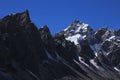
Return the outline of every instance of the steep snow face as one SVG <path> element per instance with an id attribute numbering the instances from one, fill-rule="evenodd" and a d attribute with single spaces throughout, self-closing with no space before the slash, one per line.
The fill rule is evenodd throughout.
<path id="1" fill-rule="evenodd" d="M 79 44 L 79 41 L 85 40 L 89 37 L 88 36 L 90 37 L 89 33 L 90 31 L 89 25 L 81 22 L 77 20 L 75 20 L 68 28 L 64 29 L 64 33 L 66 40 L 68 40 L 75 43 L 76 45 Z"/>

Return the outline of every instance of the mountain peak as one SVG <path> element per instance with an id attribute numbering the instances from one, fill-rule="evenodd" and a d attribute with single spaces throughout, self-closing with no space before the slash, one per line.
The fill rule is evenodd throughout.
<path id="1" fill-rule="evenodd" d="M 25 11 L 20 13 L 12 14 L 8 15 L 1 20 L 4 22 L 14 23 L 13 22 L 17 25 L 19 25 L 23 26 L 30 22 L 31 22 L 29 14 L 29 11 L 27 10 Z"/>
<path id="2" fill-rule="evenodd" d="M 64 30 L 58 33 L 54 36 L 52 36 L 49 29 L 46 25 L 39 29 L 39 31 L 33 23 L 32 24 L 29 16 L 29 12 L 26 10 L 25 12 L 14 14 L 9 15 L 4 18 L 0 20 L 0 80 L 119 80 L 120 78 L 120 30 L 117 31 L 111 30 L 104 28 L 97 30 L 91 30 L 91 29 L 88 24 L 86 24 L 78 20 L 76 20 L 71 24 Z"/>
<path id="3" fill-rule="evenodd" d="M 81 26 L 81 28 L 85 26 L 89 27 L 88 26 L 88 24 L 86 24 L 77 19 L 75 20 L 65 29 L 64 30 L 64 31 L 71 30 L 71 29 L 75 30 L 79 27 L 80 28 Z"/>
<path id="4" fill-rule="evenodd" d="M 81 20 L 75 19 L 72 24 L 78 24 L 83 22 L 79 21 Z"/>
<path id="5" fill-rule="evenodd" d="M 72 24 L 65 29 L 64 30 L 63 32 L 66 38 L 66 40 L 69 40 L 75 43 L 75 44 L 79 44 L 79 41 L 82 40 L 86 40 L 88 35 L 89 35 L 90 29 L 91 29 L 88 24 L 86 24 L 78 20 L 76 20 L 72 22 Z"/>

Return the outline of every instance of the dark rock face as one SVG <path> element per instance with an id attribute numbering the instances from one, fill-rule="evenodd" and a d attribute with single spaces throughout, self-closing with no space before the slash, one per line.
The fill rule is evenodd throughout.
<path id="1" fill-rule="evenodd" d="M 95 36 L 95 39 L 97 43 L 99 43 L 103 41 L 102 38 L 102 37 L 105 33 L 107 30 L 107 28 L 103 28 L 97 31 L 96 32 L 94 36 Z"/>
<path id="2" fill-rule="evenodd" d="M 39 29 L 34 25 L 30 19 L 28 11 L 25 11 L 25 12 L 14 14 L 9 15 L 0 20 L 0 80 L 119 80 L 120 78 L 119 73 L 120 63 L 119 58 L 120 60 L 120 52 L 119 43 L 120 45 L 119 36 L 119 30 L 112 33 L 109 31 L 110 36 L 108 36 L 107 30 L 106 28 L 101 29 L 97 31 L 93 31 L 90 27 L 77 20 L 72 23 L 70 28 L 67 29 L 58 33 L 53 36 L 51 34 L 48 27 L 46 25 Z M 75 43 L 67 39 L 71 39 L 72 35 L 75 39 L 77 34 L 77 38 L 81 36 L 83 37 L 77 40 L 79 44 L 73 44 Z M 101 44 L 99 48 L 100 49 L 97 49 L 99 45 L 100 44 Z M 114 69 L 115 66 L 118 70 Z M 116 36 L 115 38 L 113 37 Z M 113 75 L 112 77 L 110 76 Z"/>

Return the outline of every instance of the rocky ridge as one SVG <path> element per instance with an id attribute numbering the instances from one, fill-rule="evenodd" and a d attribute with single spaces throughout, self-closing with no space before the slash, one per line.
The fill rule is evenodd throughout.
<path id="1" fill-rule="evenodd" d="M 120 30 L 114 31 L 116 30 L 111 30 L 107 28 L 102 28 L 97 30 L 93 30 L 89 25 L 82 22 L 78 20 L 76 20 L 67 28 L 57 33 L 53 36 L 50 32 L 48 27 L 46 25 L 39 29 L 38 29 L 30 19 L 28 11 L 25 11 L 25 12 L 14 14 L 9 15 L 1 19 L 0 20 L 0 80 L 119 80 L 120 78 L 120 53 Z"/>

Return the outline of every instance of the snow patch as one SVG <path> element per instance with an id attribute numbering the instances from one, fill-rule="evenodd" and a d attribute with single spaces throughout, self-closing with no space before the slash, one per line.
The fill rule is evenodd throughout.
<path id="1" fill-rule="evenodd" d="M 96 62 L 92 59 L 91 58 L 90 63 L 92 63 L 98 70 L 99 68 L 99 67 Z"/>
<path id="2" fill-rule="evenodd" d="M 75 45 L 79 44 L 78 40 L 81 39 L 82 40 L 83 39 L 81 35 L 79 34 L 75 34 L 77 35 L 70 36 L 65 39 L 75 43 Z"/>
<path id="3" fill-rule="evenodd" d="M 110 41 L 115 40 L 115 36 L 111 36 L 110 38 L 106 39 L 106 41 Z"/>
<path id="4" fill-rule="evenodd" d="M 114 67 L 115 70 L 119 72 L 120 72 L 120 70 L 118 68 Z"/>
<path id="5" fill-rule="evenodd" d="M 98 66 L 96 62 L 95 63 L 94 59 L 91 59 L 90 62 L 92 64 L 98 69 L 103 71 L 104 69 L 102 67 Z"/>

